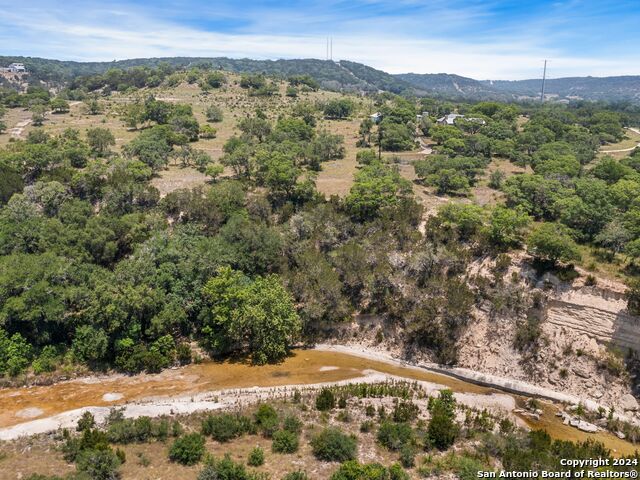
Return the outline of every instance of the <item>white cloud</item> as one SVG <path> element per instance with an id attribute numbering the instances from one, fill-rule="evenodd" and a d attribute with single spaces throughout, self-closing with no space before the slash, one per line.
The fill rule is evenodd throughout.
<path id="1" fill-rule="evenodd" d="M 169 21 L 146 17 L 133 10 L 113 7 L 99 11 L 93 10 L 75 17 L 40 9 L 9 10 L 0 20 L 0 42 L 5 54 L 19 54 L 64 59 L 109 61 L 115 59 L 174 56 L 226 56 L 264 59 L 291 58 L 325 58 L 325 35 L 290 33 L 285 34 L 227 33 L 210 32 Z M 446 21 L 458 27 L 472 23 L 473 18 L 487 14 L 482 8 L 476 6 L 457 13 L 443 7 L 435 9 L 429 18 L 372 18 L 365 26 L 362 19 L 345 20 L 339 29 L 342 33 L 333 35 L 334 59 L 346 59 L 361 62 L 392 73 L 410 72 L 425 73 L 454 73 L 480 79 L 506 79 L 540 77 L 543 58 L 550 59 L 549 72 L 552 77 L 588 74 L 598 76 L 630 73 L 630 66 L 638 65 L 638 58 L 594 58 L 570 56 L 560 50 L 547 47 L 524 29 L 520 35 L 513 34 L 508 43 L 501 36 L 488 43 L 482 43 L 470 36 L 440 35 L 435 39 L 411 28 L 420 25 L 436 27 Z M 252 31 L 270 32 L 278 25 L 286 25 L 288 11 L 274 11 L 270 17 L 256 18 L 259 12 L 251 12 Z M 3 24 L 12 27 L 10 32 L 1 33 Z"/>

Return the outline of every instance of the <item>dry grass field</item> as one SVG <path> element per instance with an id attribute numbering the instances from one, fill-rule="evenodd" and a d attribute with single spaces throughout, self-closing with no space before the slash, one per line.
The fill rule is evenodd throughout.
<path id="1" fill-rule="evenodd" d="M 70 112 L 63 114 L 48 114 L 42 129 L 52 134 L 59 134 L 67 128 L 76 128 L 85 133 L 87 128 L 102 127 L 110 129 L 116 138 L 115 153 L 119 153 L 123 145 L 131 141 L 140 132 L 126 128 L 119 114 L 122 105 L 143 99 L 149 95 L 154 95 L 157 99 L 174 103 L 191 105 L 195 116 L 202 125 L 207 124 L 205 112 L 208 106 L 215 105 L 223 110 L 223 121 L 209 124 L 217 130 L 215 138 L 197 140 L 191 147 L 207 152 L 215 161 L 222 156 L 224 143 L 238 132 L 237 123 L 243 118 L 253 115 L 260 109 L 273 123 L 281 116 L 288 114 L 296 103 L 301 101 L 314 103 L 340 97 L 339 93 L 324 91 L 301 93 L 295 98 L 286 96 L 286 82 L 278 82 L 279 95 L 268 97 L 249 96 L 239 85 L 240 75 L 227 73 L 227 83 L 222 88 L 204 91 L 196 84 L 183 83 L 175 87 L 160 87 L 152 89 L 142 89 L 131 95 L 115 93 L 105 100 L 99 100 L 103 111 L 97 115 L 88 114 L 86 105 L 81 102 L 71 102 Z M 357 171 L 356 155 L 360 148 L 356 147 L 360 121 L 373 110 L 371 101 L 352 94 L 351 99 L 357 107 L 355 116 L 347 120 L 330 120 L 318 119 L 318 128 L 344 137 L 345 158 L 324 163 L 317 177 L 317 189 L 327 197 L 334 195 L 343 196 L 347 195 L 353 183 L 354 175 Z M 450 198 L 436 195 L 433 189 L 416 184 L 412 161 L 426 157 L 419 147 L 409 152 L 385 153 L 385 157 L 398 165 L 402 175 L 412 182 L 415 195 L 424 206 L 426 213 L 432 213 Z M 475 201 L 482 205 L 494 205 L 502 199 L 502 193 L 487 186 L 492 171 L 502 170 L 506 178 L 512 175 L 532 171 L 515 166 L 505 159 L 495 158 L 468 197 L 456 199 L 463 202 Z M 151 181 L 163 196 L 176 189 L 193 187 L 204 184 L 207 177 L 193 168 L 170 165 Z M 0 146 L 7 144 L 11 138 L 25 138 L 35 127 L 30 122 L 31 114 L 28 110 L 17 108 L 8 110 L 4 120 L 9 130 L 0 136 Z M 640 134 L 628 129 L 626 140 L 602 148 L 600 155 L 606 155 L 607 151 L 631 148 L 640 142 Z M 518 119 L 518 128 L 522 127 L 529 119 L 521 115 Z M 628 152 L 610 153 L 619 158 L 626 156 Z M 223 175 L 232 175 L 232 170 L 226 169 Z"/>
<path id="2" fill-rule="evenodd" d="M 387 466 L 397 461 L 397 455 L 377 444 L 375 431 L 363 434 L 358 429 L 365 418 L 361 408 L 348 408 L 350 417 L 346 419 L 339 415 L 346 410 L 334 410 L 331 414 L 320 413 L 308 404 L 304 406 L 283 402 L 275 405 L 283 417 L 290 413 L 297 415 L 305 425 L 300 436 L 300 449 L 295 454 L 278 454 L 271 451 L 271 440 L 260 435 L 247 435 L 223 444 L 207 438 L 205 449 L 207 453 L 218 459 L 229 453 L 233 460 L 246 466 L 249 453 L 256 446 L 261 446 L 265 454 L 265 464 L 259 467 L 247 467 L 248 470 L 267 474 L 271 479 L 278 480 L 291 471 L 305 470 L 311 478 L 328 478 L 338 467 L 339 463 L 318 461 L 311 452 L 310 439 L 325 426 L 337 426 L 346 432 L 358 435 L 358 457 L 361 462 L 379 462 Z M 46 435 L 1 444 L 0 450 L 0 480 L 17 480 L 35 473 L 47 475 L 62 475 L 75 471 L 75 466 L 64 461 L 60 447 L 62 443 Z M 147 480 L 166 479 L 195 480 L 203 465 L 185 466 L 171 462 L 168 457 L 168 451 L 172 441 L 170 437 L 166 442 L 154 441 L 147 443 L 117 445 L 126 453 L 126 461 L 120 469 L 123 480 Z M 203 413 L 180 418 L 187 431 L 199 431 Z M 392 409 L 391 398 L 385 399 L 360 400 L 360 404 L 374 402 L 384 402 L 387 408 Z M 254 407 L 244 413 L 251 415 Z"/>

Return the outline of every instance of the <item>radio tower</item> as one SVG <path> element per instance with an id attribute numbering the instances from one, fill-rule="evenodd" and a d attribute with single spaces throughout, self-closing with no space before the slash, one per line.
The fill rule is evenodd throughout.
<path id="1" fill-rule="evenodd" d="M 544 102 L 545 87 L 546 77 L 547 61 L 545 58 L 544 63 L 543 76 L 541 90 L 541 94 L 540 98 L 541 102 Z"/>

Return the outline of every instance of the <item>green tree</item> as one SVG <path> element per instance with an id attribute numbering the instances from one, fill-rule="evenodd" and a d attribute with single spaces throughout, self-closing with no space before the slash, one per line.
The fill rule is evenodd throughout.
<path id="1" fill-rule="evenodd" d="M 456 401 L 451 390 L 443 390 L 439 392 L 439 397 L 430 399 L 429 405 L 429 409 L 431 416 L 427 430 L 428 437 L 434 446 L 440 450 L 445 450 L 452 446 L 458 436 L 459 428 L 455 420 Z"/>
<path id="2" fill-rule="evenodd" d="M 530 223 L 531 219 L 522 209 L 512 209 L 500 206 L 497 206 L 492 212 L 489 220 L 488 231 L 488 236 L 491 243 L 501 248 L 511 248 L 518 247 L 524 240 L 526 230 Z"/>
<path id="3" fill-rule="evenodd" d="M 377 217 L 382 209 L 396 205 L 403 199 L 411 196 L 411 186 L 409 182 L 401 177 L 397 168 L 390 167 L 378 162 L 363 167 L 356 173 L 354 183 L 345 201 L 346 208 L 356 218 L 362 220 L 369 220 Z"/>
<path id="4" fill-rule="evenodd" d="M 213 123 L 218 122 L 222 122 L 224 117 L 222 109 L 218 106 L 214 105 L 209 105 L 206 109 L 205 114 L 208 122 L 212 122 Z"/>
<path id="5" fill-rule="evenodd" d="M 53 113 L 68 113 L 70 108 L 69 103 L 65 100 L 59 97 L 51 101 L 50 105 Z"/>
<path id="6" fill-rule="evenodd" d="M 191 433 L 178 438 L 172 444 L 169 451 L 169 458 L 172 462 L 176 462 L 185 465 L 195 465 L 201 460 L 205 452 L 205 439 L 200 433 Z"/>
<path id="7" fill-rule="evenodd" d="M 556 223 L 543 223 L 532 231 L 527 238 L 527 249 L 530 254 L 537 258 L 549 261 L 554 264 L 559 261 L 568 262 L 580 260 L 581 256 L 577 245 L 571 236 L 569 229 L 563 225 Z"/>
<path id="8" fill-rule="evenodd" d="M 105 332 L 101 329 L 97 329 L 88 325 L 84 325 L 77 328 L 72 345 L 73 353 L 80 361 L 89 362 L 96 362 L 104 359 L 107 352 L 108 344 L 108 338 Z"/>
<path id="9" fill-rule="evenodd" d="M 282 360 L 288 353 L 290 342 L 300 333 L 301 325 L 290 294 L 285 290 L 278 276 L 257 277 L 252 281 L 230 268 L 223 268 L 205 286 L 203 293 L 210 303 L 211 313 L 210 319 L 203 330 L 208 347 L 214 351 L 223 352 L 232 349 L 241 349 L 251 352 L 253 362 L 260 364 Z"/>
<path id="10" fill-rule="evenodd" d="M 327 102 L 324 106 L 323 110 L 324 114 L 327 118 L 336 119 L 344 119 L 350 116 L 353 112 L 355 108 L 354 104 L 350 100 L 346 99 L 334 99 Z"/>
<path id="11" fill-rule="evenodd" d="M 356 458 L 357 450 L 357 440 L 355 436 L 346 434 L 337 428 L 330 427 L 323 430 L 312 438 L 311 443 L 313 454 L 317 459 L 325 461 L 344 462 L 348 460 L 352 460 Z"/>
<path id="12" fill-rule="evenodd" d="M 105 156 L 109 151 L 109 147 L 114 146 L 115 144 L 115 138 L 109 129 L 100 127 L 87 129 L 87 141 L 93 153 L 98 156 Z"/>

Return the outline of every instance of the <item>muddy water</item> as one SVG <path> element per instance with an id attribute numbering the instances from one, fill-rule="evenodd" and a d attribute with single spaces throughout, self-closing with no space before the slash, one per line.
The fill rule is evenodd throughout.
<path id="1" fill-rule="evenodd" d="M 0 428 L 14 425 L 37 418 L 43 418 L 80 407 L 120 405 L 145 398 L 167 396 L 180 396 L 230 388 L 263 387 L 300 384 L 312 384 L 345 380 L 363 376 L 366 369 L 401 377 L 441 384 L 457 392 L 489 394 L 497 391 L 418 368 L 398 366 L 343 353 L 314 350 L 299 350 L 279 365 L 252 366 L 243 362 L 210 362 L 195 364 L 176 370 L 168 370 L 156 375 L 94 377 L 63 382 L 54 385 L 9 389 L 0 389 Z M 546 405 L 544 414 L 539 422 L 525 419 L 532 428 L 546 428 L 554 438 L 573 440 L 596 439 L 620 453 L 632 453 L 636 448 L 608 433 L 587 434 L 565 425 L 554 415 L 557 410 L 554 405 Z"/>

